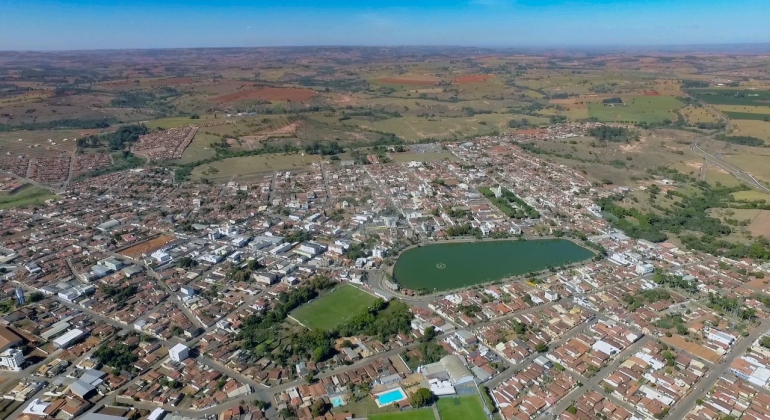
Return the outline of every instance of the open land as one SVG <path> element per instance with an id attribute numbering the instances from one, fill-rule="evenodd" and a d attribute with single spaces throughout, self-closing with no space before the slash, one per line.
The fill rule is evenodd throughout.
<path id="1" fill-rule="evenodd" d="M 319 160 L 318 156 L 302 155 L 294 154 L 296 155 L 263 155 L 231 158 L 196 167 L 192 174 L 193 179 L 198 179 L 205 178 L 215 182 L 236 179 L 242 179 L 253 178 L 270 173 L 283 170 L 300 171 L 307 168 L 313 163 Z"/>
<path id="2" fill-rule="evenodd" d="M 355 316 L 359 315 L 375 301 L 376 297 L 353 286 L 344 286 L 292 312 L 291 316 L 310 329 L 330 330 L 350 319 Z"/>

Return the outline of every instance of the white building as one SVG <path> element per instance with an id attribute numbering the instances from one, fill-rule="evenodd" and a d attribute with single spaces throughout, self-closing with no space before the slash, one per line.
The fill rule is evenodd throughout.
<path id="1" fill-rule="evenodd" d="M 651 274 L 654 272 L 654 267 L 652 264 L 646 263 L 641 263 L 636 265 L 636 273 L 640 275 L 644 275 Z"/>
<path id="2" fill-rule="evenodd" d="M 707 338 L 710 340 L 719 342 L 724 344 L 730 347 L 736 341 L 737 337 L 733 335 L 720 331 L 714 328 L 709 328 L 706 330 Z"/>
<path id="3" fill-rule="evenodd" d="M 20 371 L 25 362 L 25 358 L 21 350 L 12 348 L 4 351 L 0 354 L 0 366 L 6 367 L 9 370 L 16 371 Z"/>
<path id="4" fill-rule="evenodd" d="M 189 358 L 189 348 L 181 343 L 177 344 L 169 350 L 169 356 L 171 360 L 178 363 Z"/>
<path id="5" fill-rule="evenodd" d="M 69 347 L 74 344 L 86 335 L 86 333 L 79 329 L 73 329 L 59 337 L 52 342 L 60 349 L 65 349 Z"/>

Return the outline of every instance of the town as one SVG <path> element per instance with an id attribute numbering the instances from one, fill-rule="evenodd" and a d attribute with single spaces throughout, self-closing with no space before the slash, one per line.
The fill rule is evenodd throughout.
<path id="1" fill-rule="evenodd" d="M 532 152 L 531 142 L 583 136 L 599 123 L 580 123 L 466 141 L 408 145 L 409 161 L 368 156 L 365 162 L 316 160 L 307 169 L 275 171 L 252 182 L 176 182 L 173 171 L 160 166 L 114 172 L 69 183 L 61 196 L 30 208 L 1 210 L 0 268 L 3 290 L 0 360 L 3 395 L 1 410 L 13 419 L 206 419 L 239 420 L 267 418 L 330 419 L 482 419 L 497 415 L 503 419 L 770 419 L 770 309 L 769 264 L 758 259 L 717 257 L 673 242 L 638 239 L 613 227 L 599 202 L 634 192 L 632 187 L 596 185 L 579 172 Z M 573 261 L 555 261 L 521 272 L 453 287 L 411 285 L 408 276 L 394 276 L 400 255 L 447 243 L 469 246 L 513 242 L 525 246 L 552 243 L 580 247 L 586 255 Z M 71 169 L 78 172 L 109 166 L 107 155 L 93 154 L 47 162 L 7 159 L 1 165 L 6 172 L 48 182 L 60 182 Z M 193 126 L 143 137 L 133 148 L 154 159 L 178 156 L 198 129 Z M 682 181 L 656 174 L 645 190 L 675 192 Z M 447 276 L 459 261 L 424 262 Z M 7 178 L 7 188 L 18 188 L 14 178 Z"/>

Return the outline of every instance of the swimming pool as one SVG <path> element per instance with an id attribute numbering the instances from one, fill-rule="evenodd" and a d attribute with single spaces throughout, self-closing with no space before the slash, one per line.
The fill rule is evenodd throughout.
<path id="1" fill-rule="evenodd" d="M 379 394 L 376 397 L 377 404 L 381 407 L 403 400 L 407 398 L 405 392 L 400 388 L 396 388 Z"/>
<path id="2" fill-rule="evenodd" d="M 334 408 L 335 407 L 340 407 L 344 405 L 344 401 L 341 396 L 331 397 L 331 402 Z"/>

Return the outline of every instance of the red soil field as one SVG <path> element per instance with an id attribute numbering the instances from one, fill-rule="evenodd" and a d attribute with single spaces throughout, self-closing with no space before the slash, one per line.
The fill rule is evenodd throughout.
<path id="1" fill-rule="evenodd" d="M 378 79 L 377 82 L 388 84 L 414 85 L 419 85 L 428 86 L 437 85 L 438 81 L 422 79 L 395 78 L 386 78 L 384 79 Z"/>
<path id="2" fill-rule="evenodd" d="M 219 103 L 235 102 L 239 101 L 248 100 L 287 101 L 298 102 L 303 102 L 308 100 L 317 95 L 317 93 L 309 89 L 293 88 L 278 88 L 267 87 L 263 88 L 238 92 L 228 94 L 211 99 L 212 102 Z"/>
<path id="3" fill-rule="evenodd" d="M 461 76 L 454 79 L 453 82 L 456 84 L 464 84 L 478 82 L 482 82 L 493 78 L 493 75 L 468 75 L 464 76 Z"/>
<path id="4" fill-rule="evenodd" d="M 645 91 L 644 94 L 644 96 L 660 96 L 660 93 L 656 91 Z"/>

